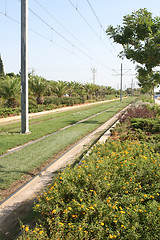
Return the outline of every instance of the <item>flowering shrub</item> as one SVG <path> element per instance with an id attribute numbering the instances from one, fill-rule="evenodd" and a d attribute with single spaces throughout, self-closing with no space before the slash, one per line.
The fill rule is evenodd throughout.
<path id="1" fill-rule="evenodd" d="M 119 122 L 121 123 L 127 121 L 125 120 L 130 120 L 132 118 L 154 118 L 156 115 L 156 111 L 152 110 L 148 108 L 144 105 L 145 106 L 141 106 L 129 108 L 125 114 L 121 114 L 119 117 Z"/>
<path id="2" fill-rule="evenodd" d="M 128 140 L 124 141 L 114 141 L 111 139 L 104 144 L 97 144 L 93 149 L 91 154 L 83 159 L 80 166 L 70 167 L 66 168 L 63 172 L 58 174 L 54 182 L 39 198 L 34 207 L 34 211 L 39 213 L 37 224 L 35 228 L 30 230 L 28 226 L 22 226 L 23 234 L 18 239 L 53 239 L 57 240 L 81 239 L 127 239 L 145 239 L 154 240 L 160 238 L 160 202 L 160 197 L 159 193 L 160 183 L 160 156 L 150 144 L 141 142 Z"/>

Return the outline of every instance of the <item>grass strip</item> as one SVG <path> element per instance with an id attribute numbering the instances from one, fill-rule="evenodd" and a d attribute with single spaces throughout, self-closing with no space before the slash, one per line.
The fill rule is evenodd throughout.
<path id="1" fill-rule="evenodd" d="M 119 110 L 119 106 L 110 111 L 105 112 L 97 116 L 82 123 L 73 126 L 65 130 L 54 135 L 50 136 L 43 140 L 32 145 L 30 145 L 19 151 L 7 156 L 0 159 L 0 189 L 2 190 L 7 188 L 15 181 L 21 179 L 25 175 L 30 175 L 32 171 L 50 158 L 52 158 L 54 154 L 56 154 L 63 149 L 69 145 L 72 144 L 79 139 L 91 132 L 110 118 Z M 122 102 L 121 107 L 123 107 L 127 104 Z"/>
<path id="2" fill-rule="evenodd" d="M 25 135 L 27 134 L 19 134 L 20 130 L 20 129 L 11 128 L 16 126 L 16 124 L 10 124 L 3 126 L 1 126 L 0 141 L 0 155 L 4 153 L 9 149 L 13 148 L 17 146 L 22 145 L 30 141 L 34 140 L 51 133 L 55 132 L 60 129 L 68 125 L 70 125 L 88 117 L 89 117 L 97 113 L 110 108 L 118 104 L 120 109 L 121 107 L 121 103 L 117 102 L 102 103 L 102 105 L 97 105 L 93 107 L 85 109 L 86 110 L 83 109 L 68 113 L 69 112 L 54 114 L 53 115 L 52 119 L 48 119 L 48 116 L 45 116 L 41 118 L 44 121 L 40 121 L 40 118 L 38 118 L 38 123 L 36 124 L 31 124 L 30 127 L 31 134 Z M 123 102 L 122 106 L 124 106 L 131 102 L 131 99 L 125 99 Z M 46 117 L 47 120 L 45 121 L 44 122 L 45 118 Z"/>

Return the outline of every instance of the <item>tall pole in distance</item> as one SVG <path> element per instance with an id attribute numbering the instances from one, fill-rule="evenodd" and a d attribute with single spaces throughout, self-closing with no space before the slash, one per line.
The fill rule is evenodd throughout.
<path id="1" fill-rule="evenodd" d="M 131 98 L 133 95 L 133 80 L 132 78 L 131 87 Z"/>
<path id="2" fill-rule="evenodd" d="M 122 101 L 122 75 L 123 77 L 122 68 L 122 62 L 121 65 L 121 75 L 120 88 L 120 101 Z"/>
<path id="3" fill-rule="evenodd" d="M 96 68 L 95 67 L 91 69 L 93 74 L 93 84 L 95 84 L 96 71 Z"/>
<path id="4" fill-rule="evenodd" d="M 21 0 L 21 133 L 29 133 L 28 120 L 28 0 Z"/>

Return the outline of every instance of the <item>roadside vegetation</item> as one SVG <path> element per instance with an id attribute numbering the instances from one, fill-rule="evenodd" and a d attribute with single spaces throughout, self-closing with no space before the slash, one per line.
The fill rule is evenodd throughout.
<path id="1" fill-rule="evenodd" d="M 70 145 L 74 143 L 91 132 L 108 120 L 120 110 L 130 103 L 133 99 L 125 99 L 123 103 L 117 102 L 104 103 L 96 105 L 94 107 L 73 111 L 59 113 L 55 115 L 53 114 L 51 119 L 45 120 L 44 116 L 42 117 L 43 121 L 40 121 L 40 119 L 33 119 L 34 123 L 31 126 L 32 133 L 28 135 L 17 134 L 13 131 L 15 131 L 10 124 L 4 126 L 3 131 L 0 136 L 2 149 L 6 151 L 8 147 L 19 145 L 42 136 L 52 133 L 53 134 L 46 138 L 27 146 L 24 148 L 18 151 L 8 155 L 1 158 L 0 167 L 1 165 L 0 177 L 1 181 L 0 185 L 0 189 L 1 201 L 4 196 L 4 191 L 12 190 L 12 186 L 16 181 L 20 181 L 23 183 L 29 178 L 33 177 L 34 174 L 38 172 L 41 166 L 47 164 L 47 162 L 53 160 L 56 154 L 65 149 Z M 83 119 L 92 116 L 93 117 L 78 124 L 71 126 L 71 124 L 74 124 Z M 4 132 L 10 125 L 12 129 L 10 134 Z M 55 131 L 59 130 L 68 125 L 70 125 L 70 127 L 64 130 L 57 132 Z M 93 115 L 97 113 L 101 113 L 98 115 Z M 16 123 L 13 125 L 15 128 Z M 35 121 L 39 121 L 36 124 Z M 13 192 L 15 189 L 13 187 Z"/>
<path id="2" fill-rule="evenodd" d="M 160 109 L 157 107 L 147 107 L 141 105 L 131 109 L 124 115 L 120 117 L 120 122 L 113 131 L 111 137 L 103 144 L 98 143 L 93 147 L 90 155 L 83 158 L 78 166 L 68 166 L 63 172 L 59 172 L 48 189 L 39 196 L 33 210 L 36 216 L 35 227 L 24 224 L 22 224 L 22 234 L 18 239 L 78 239 L 150 239 L 159 239 L 160 227 L 160 155 L 160 146 L 158 145 L 160 133 Z M 154 121 L 156 131 L 153 131 L 149 124 Z M 139 124 L 140 120 L 144 124 Z"/>
<path id="3" fill-rule="evenodd" d="M 44 78 L 39 76 L 35 76 L 29 75 L 29 111 L 30 113 L 34 112 L 38 112 L 46 110 L 49 110 L 64 106 L 72 106 L 76 104 L 81 104 L 81 103 L 98 101 L 110 99 L 115 98 L 119 96 L 119 92 L 109 86 L 108 87 L 104 86 L 100 86 L 93 84 L 83 84 L 75 82 L 60 81 L 48 81 Z M 20 106 L 20 94 L 21 78 L 19 74 L 15 75 L 14 73 L 10 73 L 5 75 L 0 75 L 0 117 L 5 117 L 20 114 L 21 111 Z"/>

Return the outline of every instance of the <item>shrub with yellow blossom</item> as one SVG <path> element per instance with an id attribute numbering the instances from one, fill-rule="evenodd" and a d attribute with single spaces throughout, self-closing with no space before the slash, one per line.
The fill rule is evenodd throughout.
<path id="1" fill-rule="evenodd" d="M 93 147 L 90 155 L 83 158 L 80 164 L 73 167 L 68 167 L 62 172 L 57 175 L 53 183 L 39 198 L 38 203 L 35 204 L 34 211 L 38 214 L 37 225 L 33 230 L 23 224 L 23 235 L 18 238 L 23 239 L 67 240 L 87 240 L 91 239 L 98 240 L 103 239 L 107 240 L 112 239 L 126 240 L 131 239 L 141 239 L 156 240 L 160 239 L 160 160 L 159 149 L 154 141 L 142 141 L 145 139 L 143 131 L 136 131 L 136 135 L 132 131 L 132 140 L 129 140 L 131 133 L 129 129 L 124 140 L 120 134 L 119 138 L 107 140 L 105 144 L 97 144 Z"/>

